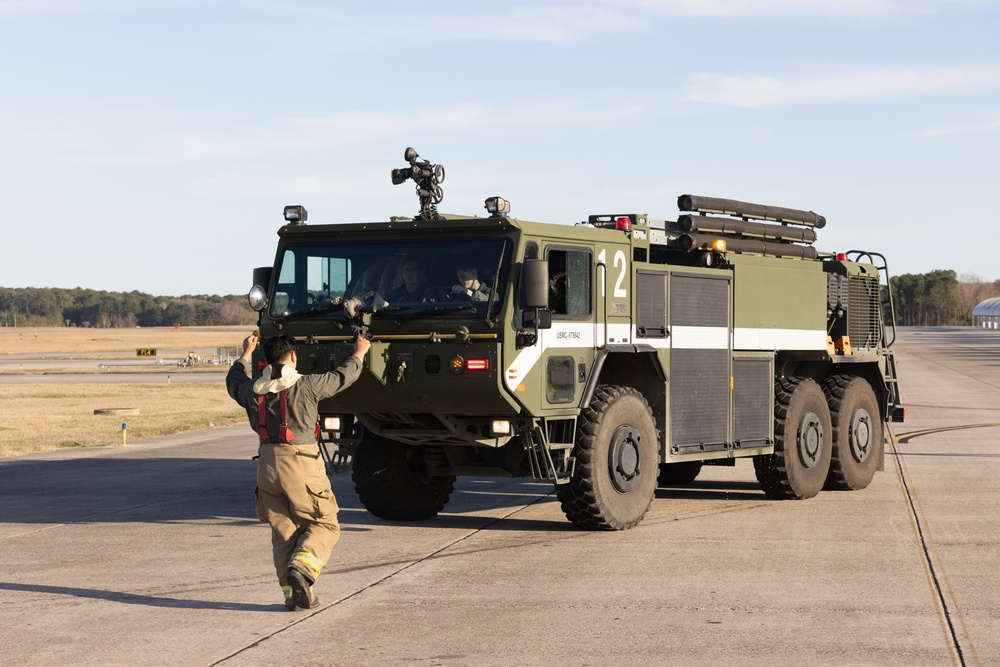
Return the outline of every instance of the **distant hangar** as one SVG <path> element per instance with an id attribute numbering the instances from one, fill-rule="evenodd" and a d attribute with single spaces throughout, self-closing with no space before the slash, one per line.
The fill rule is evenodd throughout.
<path id="1" fill-rule="evenodd" d="M 995 297 L 981 302 L 974 308 L 972 312 L 974 323 L 979 324 L 985 328 L 997 329 L 1000 328 L 1000 297 Z"/>

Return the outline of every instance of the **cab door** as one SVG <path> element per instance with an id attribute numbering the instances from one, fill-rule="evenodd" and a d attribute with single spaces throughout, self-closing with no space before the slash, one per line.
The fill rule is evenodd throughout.
<path id="1" fill-rule="evenodd" d="M 549 274 L 549 306 L 553 327 L 539 331 L 540 364 L 544 379 L 541 385 L 541 404 L 544 410 L 575 409 L 578 405 L 585 387 L 589 369 L 593 364 L 596 346 L 604 344 L 598 338 L 598 329 L 595 325 L 594 273 L 596 268 L 593 247 L 559 243 L 549 243 L 543 249 L 543 257 L 548 260 Z"/>

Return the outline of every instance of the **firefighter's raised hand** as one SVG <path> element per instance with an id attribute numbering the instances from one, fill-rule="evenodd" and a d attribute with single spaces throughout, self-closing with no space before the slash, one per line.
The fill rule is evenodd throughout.
<path id="1" fill-rule="evenodd" d="M 369 350 L 371 346 L 370 340 L 358 335 L 354 342 L 354 352 L 353 356 L 362 361 Z"/>
<path id="2" fill-rule="evenodd" d="M 251 333 L 243 342 L 243 350 L 241 358 L 249 360 L 258 343 L 259 339 L 255 333 Z"/>

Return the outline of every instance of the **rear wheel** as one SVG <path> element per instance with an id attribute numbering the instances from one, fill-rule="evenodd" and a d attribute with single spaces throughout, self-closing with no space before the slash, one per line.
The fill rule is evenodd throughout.
<path id="1" fill-rule="evenodd" d="M 691 461 L 671 464 L 660 464 L 658 481 L 660 486 L 671 486 L 686 485 L 691 483 L 697 478 L 704 464 L 700 461 Z"/>
<path id="2" fill-rule="evenodd" d="M 423 472 L 423 465 L 418 448 L 388 439 L 367 431 L 354 454 L 352 479 L 361 502 L 370 513 L 380 518 L 394 520 L 418 520 L 433 517 L 443 509 L 454 487 L 455 476 L 428 477 Z"/>
<path id="3" fill-rule="evenodd" d="M 754 457 L 755 474 L 766 496 L 777 499 L 805 499 L 815 496 L 823 487 L 830 469 L 832 434 L 831 417 L 825 394 L 814 380 L 799 378 L 782 378 L 775 385 L 775 445 L 773 454 Z"/>
<path id="4" fill-rule="evenodd" d="M 557 486 L 557 496 L 568 519 L 579 527 L 588 529 L 621 530 L 634 526 L 644 517 L 651 503 L 656 486 L 658 465 L 658 438 L 650 407 L 644 398 L 633 388 L 608 385 L 601 385 L 596 391 L 589 407 L 580 415 L 574 452 L 577 462 L 574 474 L 568 483 Z"/>
<path id="5" fill-rule="evenodd" d="M 825 484 L 825 489 L 858 490 L 867 487 L 872 480 L 882 458 L 883 444 L 882 422 L 875 394 L 868 382 L 859 377 L 841 376 L 832 376 L 823 381 L 831 412 L 832 428 L 832 447 L 831 468 Z"/>

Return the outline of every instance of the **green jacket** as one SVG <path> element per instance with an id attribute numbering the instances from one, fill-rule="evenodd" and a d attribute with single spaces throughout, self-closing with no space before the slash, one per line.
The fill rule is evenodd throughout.
<path id="1" fill-rule="evenodd" d="M 227 374 L 226 383 L 228 394 L 246 410 L 251 427 L 257 432 L 258 426 L 258 395 L 266 395 L 267 415 L 266 419 L 268 433 L 271 438 L 277 438 L 281 422 L 279 392 L 287 388 L 287 424 L 295 437 L 291 444 L 298 445 L 316 443 L 315 428 L 318 416 L 318 403 L 350 386 L 361 374 L 361 363 L 353 356 L 335 370 L 324 374 L 301 375 L 289 366 L 279 367 L 280 377 L 271 379 L 271 366 L 265 368 L 263 376 L 255 381 L 250 377 L 250 364 L 241 358 L 234 363 Z"/>
<path id="2" fill-rule="evenodd" d="M 484 302 L 489 301 L 492 292 L 491 288 L 484 283 L 480 282 L 480 284 L 469 298 L 473 301 L 480 301 Z"/>

